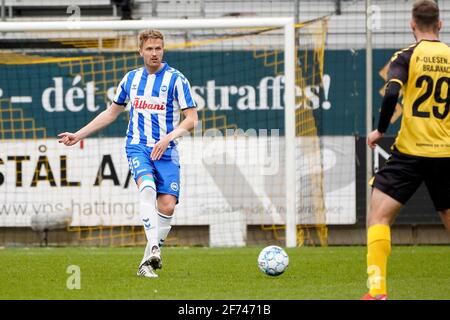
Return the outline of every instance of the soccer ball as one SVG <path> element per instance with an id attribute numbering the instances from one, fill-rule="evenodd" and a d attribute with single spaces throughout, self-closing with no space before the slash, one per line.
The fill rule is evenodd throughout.
<path id="1" fill-rule="evenodd" d="M 260 253 L 258 257 L 258 265 L 260 270 L 264 273 L 270 276 L 277 276 L 282 274 L 287 269 L 289 262 L 289 258 L 286 252 L 280 247 L 272 245 L 264 248 Z"/>

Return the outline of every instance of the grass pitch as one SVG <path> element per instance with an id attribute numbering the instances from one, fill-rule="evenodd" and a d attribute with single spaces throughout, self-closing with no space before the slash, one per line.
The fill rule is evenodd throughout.
<path id="1" fill-rule="evenodd" d="M 256 261 L 261 247 L 228 249 L 208 248 L 163 248 L 163 269 L 159 271 L 160 277 L 154 280 L 135 276 L 144 248 L 8 248 L 0 250 L 0 299 L 162 299 L 166 300 L 191 299 L 261 300 L 290 299 L 359 299 L 366 290 L 366 247 L 306 247 L 286 250 L 290 258 L 289 268 L 282 276 L 270 277 L 259 272 Z M 450 247 L 426 246 L 402 247 L 394 246 L 388 266 L 388 287 L 390 299 L 450 299 Z M 70 275 L 67 270 L 70 265 L 78 266 L 80 270 L 80 289 L 69 290 L 66 284 Z"/>

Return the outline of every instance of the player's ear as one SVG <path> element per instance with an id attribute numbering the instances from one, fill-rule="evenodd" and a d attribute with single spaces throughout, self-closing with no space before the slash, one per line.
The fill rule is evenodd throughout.
<path id="1" fill-rule="evenodd" d="M 443 20 L 439 20 L 438 25 L 438 31 L 440 31 L 442 27 L 443 22 L 441 21 Z"/>
<path id="2" fill-rule="evenodd" d="M 413 20 L 411 20 L 410 25 L 411 28 L 414 33 L 416 30 L 417 25 L 415 21 Z"/>

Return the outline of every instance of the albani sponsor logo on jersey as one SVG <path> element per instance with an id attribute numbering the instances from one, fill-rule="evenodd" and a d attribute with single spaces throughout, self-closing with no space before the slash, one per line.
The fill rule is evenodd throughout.
<path id="1" fill-rule="evenodd" d="M 157 112 L 161 112 L 166 110 L 166 103 L 157 97 L 150 97 L 139 96 L 135 97 L 132 104 L 134 108 L 135 109 L 139 111 L 140 110 L 147 110 Z"/>

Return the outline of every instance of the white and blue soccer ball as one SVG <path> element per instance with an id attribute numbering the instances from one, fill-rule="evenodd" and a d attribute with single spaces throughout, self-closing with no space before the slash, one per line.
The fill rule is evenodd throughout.
<path id="1" fill-rule="evenodd" d="M 281 247 L 272 245 L 264 248 L 260 253 L 258 257 L 258 265 L 260 270 L 264 273 L 270 276 L 276 276 L 280 275 L 285 272 L 289 264 L 289 258 L 287 254 Z"/>

